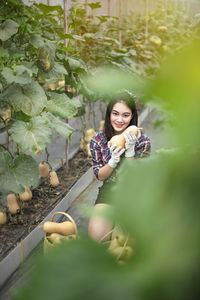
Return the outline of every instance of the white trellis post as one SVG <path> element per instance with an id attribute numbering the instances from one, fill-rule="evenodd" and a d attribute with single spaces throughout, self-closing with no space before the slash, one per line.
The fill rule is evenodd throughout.
<path id="1" fill-rule="evenodd" d="M 189 1 L 191 0 L 187 1 L 187 12 L 190 13 L 191 3 L 191 1 Z"/>
<path id="2" fill-rule="evenodd" d="M 67 32 L 67 0 L 63 0 L 63 4 L 64 16 L 64 34 L 68 33 Z M 65 153 L 66 165 L 65 169 L 66 173 L 67 173 L 69 165 L 68 155 L 69 149 L 69 143 L 67 139 L 66 138 L 65 145 Z M 67 46 L 67 40 L 65 37 L 64 42 L 64 46 Z M 68 123 L 68 119 L 66 119 L 66 123 Z M 67 52 L 65 52 L 65 55 L 67 55 Z M 65 84 L 66 86 L 66 83 Z"/>
<path id="3" fill-rule="evenodd" d="M 145 0 L 145 17 L 146 15 L 145 22 L 145 44 L 149 43 L 148 42 L 149 28 L 148 29 L 149 23 L 149 0 Z"/>
<path id="4" fill-rule="evenodd" d="M 63 0 L 63 4 L 64 14 L 64 34 L 68 33 L 67 32 L 67 0 Z M 67 46 L 67 40 L 65 37 L 64 41 L 64 45 Z"/>
<path id="5" fill-rule="evenodd" d="M 111 16 L 111 0 L 107 0 L 107 10 L 108 16 Z"/>
<path id="6" fill-rule="evenodd" d="M 123 48 L 122 47 L 122 37 L 121 24 L 122 26 L 121 11 L 122 6 L 121 4 L 121 0 L 118 0 L 118 11 L 119 25 L 119 49 Z"/>
<path id="7" fill-rule="evenodd" d="M 88 0 L 85 0 L 85 7 L 86 15 L 88 15 Z"/>
<path id="8" fill-rule="evenodd" d="M 168 10 L 168 0 L 165 0 L 165 16 L 167 20 Z"/>

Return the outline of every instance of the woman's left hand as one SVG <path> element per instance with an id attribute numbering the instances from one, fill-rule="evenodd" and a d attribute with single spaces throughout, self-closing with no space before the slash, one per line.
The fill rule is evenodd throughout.
<path id="1" fill-rule="evenodd" d="M 125 133 L 124 136 L 126 141 L 125 144 L 125 149 L 126 149 L 125 153 L 125 157 L 130 158 L 130 157 L 134 157 L 135 153 L 135 146 L 137 139 L 137 138 L 133 132 L 131 130 L 129 133 Z"/>

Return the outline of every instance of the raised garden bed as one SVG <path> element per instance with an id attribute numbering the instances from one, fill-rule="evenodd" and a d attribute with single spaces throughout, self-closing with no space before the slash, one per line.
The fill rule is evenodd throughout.
<path id="1" fill-rule="evenodd" d="M 45 221 L 50 219 L 50 215 L 59 210 L 64 211 L 70 208 L 71 204 L 88 185 L 93 181 L 94 177 L 90 161 L 84 152 L 80 151 L 69 161 L 69 171 L 67 175 L 64 166 L 60 167 L 57 172 L 60 182 L 59 186 L 55 188 L 51 187 L 48 179 L 43 180 L 38 187 L 32 190 L 33 194 L 32 200 L 24 205 L 23 212 L 15 216 L 9 216 L 7 223 L 0 227 L 0 237 L 1 241 L 0 252 L 0 287 L 4 284 L 7 279 L 12 273 L 39 242 L 43 237 L 44 233 L 38 226 Z M 55 220 L 59 220 L 59 216 L 55 219 Z"/>

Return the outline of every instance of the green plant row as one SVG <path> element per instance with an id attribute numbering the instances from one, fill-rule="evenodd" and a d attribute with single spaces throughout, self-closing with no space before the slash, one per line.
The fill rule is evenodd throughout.
<path id="1" fill-rule="evenodd" d="M 164 12 L 163 8 L 164 2 L 160 1 L 156 10 L 147 16 L 137 15 L 132 11 L 119 22 L 119 18 L 107 16 L 94 16 L 94 10 L 100 7 L 100 2 L 88 4 L 90 10 L 88 14 L 84 5 L 78 1 L 74 0 L 72 6 L 67 13 L 67 31 L 64 30 L 64 12 L 61 6 L 51 6 L 35 3 L 31 6 L 27 6 L 20 0 L 2 0 L 0 6 L 0 126 L 6 131 L 6 142 L 0 144 L 0 177 L 1 189 L 21 193 L 26 185 L 36 187 L 39 177 L 36 162 L 27 152 L 41 154 L 52 140 L 52 130 L 54 129 L 66 139 L 70 139 L 74 131 L 66 121 L 71 118 L 80 115 L 84 116 L 87 105 L 91 110 L 91 105 L 88 101 L 104 100 L 101 94 L 94 91 L 85 83 L 84 76 L 94 74 L 99 67 L 107 66 L 126 73 L 136 74 L 142 78 L 153 77 L 157 71 L 163 58 L 169 53 L 180 48 L 183 42 L 187 43 L 193 35 L 197 33 L 197 23 L 193 24 L 183 10 L 173 11 L 173 7 L 169 5 Z M 21 156 L 32 162 L 30 179 L 27 183 L 27 172 L 22 168 L 18 169 L 16 162 Z M 119 32 L 121 32 L 121 44 L 119 40 Z M 146 29 L 148 24 L 148 33 Z"/>

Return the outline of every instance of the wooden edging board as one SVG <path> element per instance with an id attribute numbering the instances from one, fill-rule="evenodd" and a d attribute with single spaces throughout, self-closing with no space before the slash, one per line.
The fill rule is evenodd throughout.
<path id="1" fill-rule="evenodd" d="M 20 265 L 29 254 L 39 243 L 44 237 L 44 231 L 40 227 L 45 221 L 50 221 L 51 217 L 55 212 L 59 211 L 63 211 L 63 212 L 67 211 L 74 200 L 95 180 L 93 171 L 91 167 L 72 187 L 65 197 L 63 198 L 35 229 L 23 240 L 0 262 L 0 289 L 6 281 L 12 274 Z M 54 220 L 57 221 L 62 218 L 62 215 L 55 215 Z"/>

